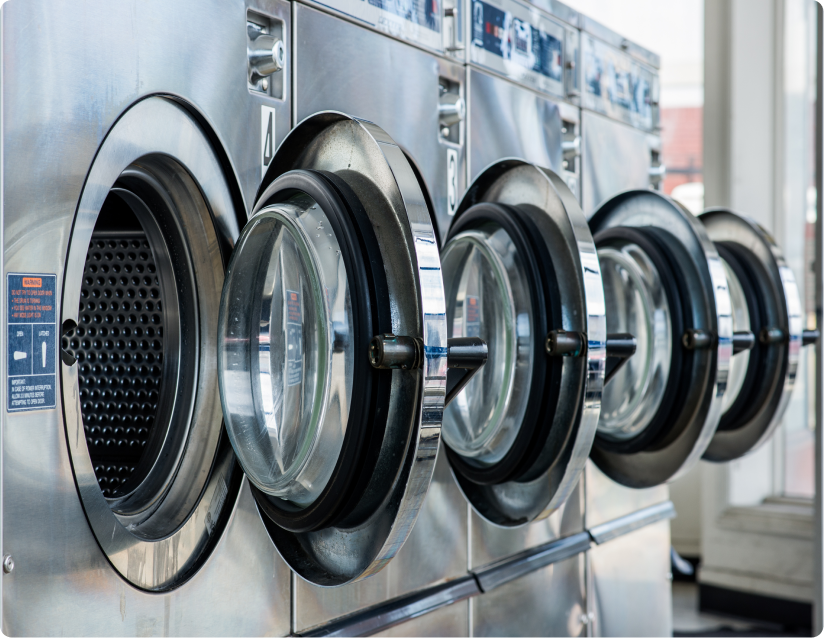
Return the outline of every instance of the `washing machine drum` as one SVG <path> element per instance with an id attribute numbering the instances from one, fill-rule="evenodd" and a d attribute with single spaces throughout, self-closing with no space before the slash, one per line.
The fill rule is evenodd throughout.
<path id="1" fill-rule="evenodd" d="M 220 307 L 218 357 L 220 392 L 226 428 L 272 539 L 286 562 L 302 577 L 318 585 L 341 585 L 378 571 L 395 553 L 410 531 L 430 481 L 439 439 L 446 378 L 446 328 L 442 282 L 436 240 L 421 186 L 403 152 L 375 125 L 337 114 L 319 114 L 301 123 L 284 141 L 272 161 L 252 215 L 239 237 L 228 269 Z M 405 370 L 372 364 L 369 345 L 377 334 L 382 340 L 405 339 L 421 348 L 419 362 Z"/>
<path id="2" fill-rule="evenodd" d="M 733 326 L 728 285 L 723 262 L 701 222 L 673 200 L 653 191 L 633 191 L 619 195 L 602 205 L 590 221 L 603 276 L 608 332 L 633 335 L 636 345 L 635 353 L 627 359 L 612 358 L 607 350 L 607 381 L 603 394 L 598 430 L 591 457 L 606 474 L 618 482 L 631 487 L 650 487 L 667 481 L 690 469 L 702 456 L 714 434 L 720 418 L 732 350 Z M 743 348 L 752 343 L 752 335 L 741 328 L 740 341 Z"/>
<path id="3" fill-rule="evenodd" d="M 752 349 L 742 351 L 733 357 L 730 365 L 718 428 L 704 454 L 705 459 L 713 461 L 728 461 L 739 457 L 766 441 L 779 424 L 791 393 L 798 363 L 799 347 L 812 336 L 803 330 L 801 302 L 794 276 L 770 234 L 754 222 L 729 210 L 709 210 L 699 217 L 716 247 L 726 275 L 731 302 L 733 329 L 736 333 L 751 332 L 754 336 Z"/>
<path id="4" fill-rule="evenodd" d="M 158 96 L 138 101 L 119 117 L 98 148 L 84 182 L 70 239 L 62 290 L 61 385 L 67 447 L 81 503 L 98 544 L 113 568 L 131 585 L 147 591 L 165 591 L 181 585 L 205 563 L 231 517 L 243 476 L 223 429 L 215 363 L 217 315 L 231 243 L 239 231 L 235 207 L 236 187 L 225 177 L 223 157 L 208 141 L 213 137 L 181 103 Z"/>
<path id="5" fill-rule="evenodd" d="M 465 495 L 479 514 L 498 525 L 513 526 L 523 524 L 557 509 L 575 485 L 589 451 L 598 417 L 598 398 L 603 380 L 603 354 L 604 340 L 603 295 L 595 250 L 582 212 L 561 179 L 550 172 L 520 161 L 506 160 L 487 168 L 470 188 L 457 211 L 441 254 L 446 300 L 447 329 L 450 338 L 481 337 L 488 345 L 488 361 L 444 411 L 442 434 L 452 468 Z"/>

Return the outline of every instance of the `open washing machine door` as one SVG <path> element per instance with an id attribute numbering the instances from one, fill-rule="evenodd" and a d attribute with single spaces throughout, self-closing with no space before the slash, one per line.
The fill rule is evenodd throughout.
<path id="1" fill-rule="evenodd" d="M 799 293 L 792 270 L 787 266 L 782 253 L 769 233 L 753 221 L 727 210 L 716 209 L 707 211 L 699 217 L 716 247 L 726 273 L 732 309 L 733 328 L 735 332 L 748 331 L 754 336 L 752 349 L 732 358 L 718 427 L 702 458 L 720 462 L 737 458 L 756 448 L 770 437 L 780 422 L 792 392 L 800 347 L 815 342 L 818 337 L 817 331 L 803 331 L 802 307 Z"/>
<path id="2" fill-rule="evenodd" d="M 376 573 L 396 554 L 410 532 L 429 486 L 437 453 L 447 379 L 447 337 L 440 260 L 424 192 L 402 150 L 377 125 L 336 113 L 322 113 L 304 120 L 285 139 L 272 160 L 249 221 L 243 229 L 229 265 L 220 306 L 218 363 L 221 399 L 227 431 L 272 540 L 287 563 L 301 577 L 319 586 L 338 586 Z"/>
<path id="3" fill-rule="evenodd" d="M 91 529 L 110 563 L 126 581 L 143 590 L 164 591 L 180 585 L 201 567 L 220 538 L 233 509 L 243 476 L 223 429 L 215 368 L 217 317 L 225 266 L 238 230 L 238 188 L 224 174 L 225 161 L 191 113 L 177 101 L 154 96 L 135 103 L 117 120 L 98 150 L 81 193 L 68 248 L 61 307 L 61 385 L 67 444 L 79 496 Z M 47 283 L 10 275 L 10 282 L 24 293 Z M 54 351 L 48 348 L 43 341 L 42 367 L 55 365 Z"/>
<path id="4" fill-rule="evenodd" d="M 588 456 L 596 428 L 604 374 L 605 330 L 604 301 L 599 265 L 585 217 L 564 181 L 552 172 L 519 160 L 503 160 L 488 167 L 473 183 L 458 208 L 441 255 L 446 299 L 447 334 L 452 338 L 480 337 L 488 344 L 488 362 L 444 412 L 442 433 L 451 467 L 465 496 L 480 515 L 499 526 L 517 526 L 548 515 L 562 504 L 576 484 Z"/>
<path id="5" fill-rule="evenodd" d="M 603 273 L 607 328 L 610 332 L 629 333 L 636 338 L 636 352 L 614 374 L 604 390 L 599 424 L 591 457 L 605 474 L 625 486 L 641 488 L 661 484 L 687 471 L 701 458 L 715 433 L 722 411 L 723 398 L 733 349 L 733 321 L 730 295 L 724 265 L 703 224 L 678 203 L 655 191 L 629 191 L 604 203 L 589 221 Z M 742 352 L 752 345 L 752 334 L 742 330 L 734 340 Z M 613 362 L 607 361 L 608 374 Z"/>

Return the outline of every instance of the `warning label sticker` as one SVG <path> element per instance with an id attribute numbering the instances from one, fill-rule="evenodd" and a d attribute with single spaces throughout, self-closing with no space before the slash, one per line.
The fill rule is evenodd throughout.
<path id="1" fill-rule="evenodd" d="M 8 273 L 7 278 L 8 333 L 7 338 L 7 375 L 8 379 L 7 408 L 8 412 L 32 410 L 51 409 L 56 406 L 56 373 L 58 337 L 55 303 L 56 274 L 24 274 Z"/>

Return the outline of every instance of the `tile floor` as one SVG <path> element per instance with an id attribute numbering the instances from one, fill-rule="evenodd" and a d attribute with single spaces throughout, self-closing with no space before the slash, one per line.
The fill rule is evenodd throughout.
<path id="1" fill-rule="evenodd" d="M 674 582 L 672 587 L 673 595 L 673 630 L 674 636 L 684 637 L 689 636 L 739 636 L 743 637 L 752 636 L 797 636 L 801 634 L 789 634 L 780 626 L 762 622 L 700 612 L 698 608 L 698 588 L 695 583 L 681 582 Z"/>

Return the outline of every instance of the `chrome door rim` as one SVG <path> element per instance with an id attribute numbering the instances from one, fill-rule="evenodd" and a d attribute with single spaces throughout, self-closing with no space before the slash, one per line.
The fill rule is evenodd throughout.
<path id="1" fill-rule="evenodd" d="M 564 359 L 561 386 L 580 388 L 580 403 L 560 409 L 567 398 L 561 398 L 552 423 L 552 431 L 565 430 L 561 453 L 541 475 L 524 482 L 510 481 L 498 485 L 480 486 L 465 480 L 452 468 L 456 481 L 473 509 L 483 518 L 495 526 L 513 528 L 546 517 L 563 505 L 576 486 L 586 464 L 597 428 L 604 377 L 606 332 L 604 297 L 599 263 L 589 226 L 579 204 L 562 178 L 551 171 L 518 159 L 504 159 L 486 168 L 470 187 L 458 208 L 459 213 L 480 202 L 487 202 L 529 208 L 551 253 L 563 261 L 574 276 L 567 278 L 559 275 L 558 282 L 564 307 L 562 321 L 564 330 L 587 335 L 587 346 L 582 357 Z M 542 341 L 546 335 L 536 335 Z"/>
<path id="2" fill-rule="evenodd" d="M 616 227 L 651 227 L 667 231 L 686 251 L 700 281 L 687 280 L 687 285 L 695 286 L 694 299 L 702 299 L 702 307 L 693 313 L 694 328 L 705 330 L 717 339 L 717 346 L 712 346 L 707 370 L 706 391 L 699 405 L 695 406 L 691 421 L 675 436 L 655 448 L 627 454 L 600 449 L 596 443 L 592 453 L 593 460 L 613 480 L 632 487 L 650 487 L 676 479 L 691 469 L 701 458 L 711 441 L 721 417 L 722 398 L 725 390 L 732 348 L 732 323 L 730 299 L 722 262 L 702 223 L 679 203 L 655 190 L 623 192 L 603 204 L 589 221 L 594 233 Z"/>
<path id="3" fill-rule="evenodd" d="M 740 428 L 716 431 L 704 455 L 705 460 L 721 462 L 735 459 L 759 447 L 770 438 L 781 421 L 790 399 L 797 371 L 803 324 L 800 296 L 793 272 L 788 266 L 781 250 L 769 233 L 753 220 L 726 209 L 707 209 L 698 218 L 703 223 L 711 240 L 715 242 L 728 242 L 741 244 L 753 254 L 770 277 L 770 286 L 781 293 L 777 305 L 781 314 L 781 328 L 788 335 L 783 359 L 784 379 L 778 385 L 771 399 L 754 418 Z"/>
<path id="4" fill-rule="evenodd" d="M 431 481 L 439 443 L 446 384 L 446 315 L 439 252 L 424 192 L 405 154 L 385 132 L 374 124 L 335 111 L 312 115 L 297 125 L 280 145 L 261 185 L 252 215 L 263 209 L 275 192 L 275 178 L 293 169 L 324 170 L 344 177 L 362 203 L 375 229 L 385 264 L 392 309 L 392 324 L 395 334 L 422 338 L 425 354 L 422 373 L 392 370 L 392 396 L 386 433 L 412 431 L 402 464 L 382 478 L 393 482 L 382 506 L 357 526 L 349 529 L 331 527 L 314 532 L 294 533 L 282 530 L 260 512 L 277 550 L 297 575 L 315 585 L 330 587 L 357 581 L 377 573 L 393 558 L 411 532 Z M 373 481 L 393 466 L 386 458 L 379 462 Z"/>

